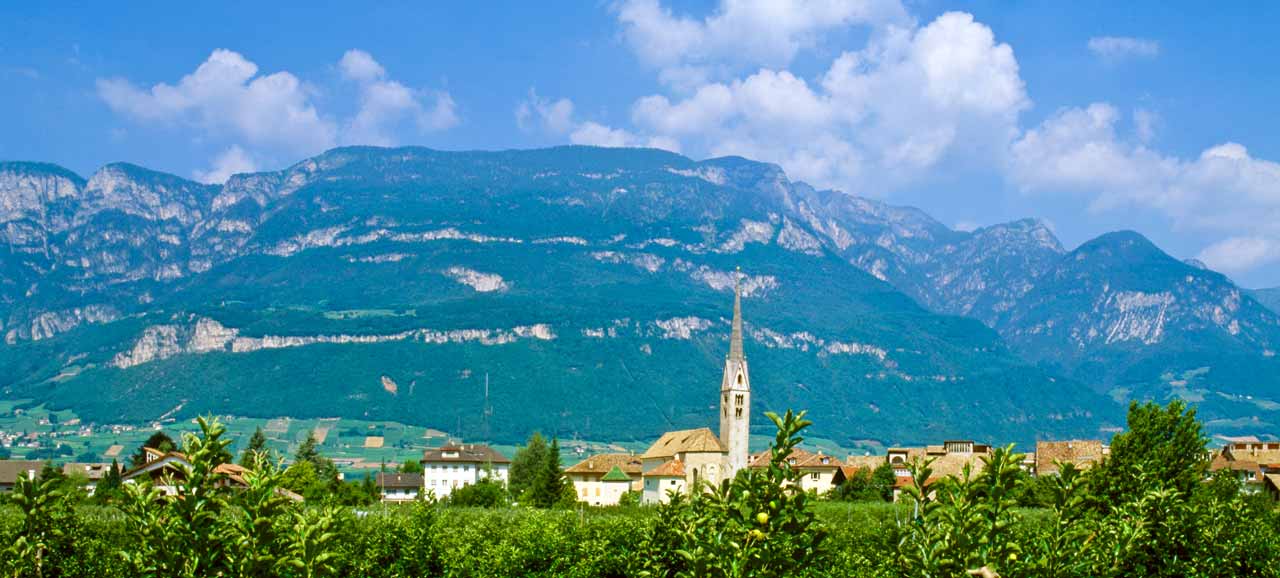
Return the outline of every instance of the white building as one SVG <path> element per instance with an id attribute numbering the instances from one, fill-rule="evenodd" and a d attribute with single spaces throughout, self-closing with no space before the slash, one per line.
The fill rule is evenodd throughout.
<path id="1" fill-rule="evenodd" d="M 490 476 L 504 485 L 508 483 L 510 462 L 507 457 L 487 446 L 475 444 L 451 445 L 426 450 L 421 463 L 423 467 L 423 491 L 440 499 L 447 497 L 454 488 L 471 485 L 483 478 Z"/>
<path id="2" fill-rule="evenodd" d="M 416 500 L 422 491 L 424 480 L 422 474 L 402 473 L 378 473 L 376 479 L 381 496 L 381 500 L 385 502 L 400 502 Z"/>
<path id="3" fill-rule="evenodd" d="M 650 471 L 644 473 L 642 501 L 647 504 L 655 504 L 666 503 L 669 499 L 670 493 L 674 492 L 678 494 L 686 492 L 687 486 L 686 478 L 687 472 L 682 461 L 677 459 L 666 462 Z"/>
<path id="4" fill-rule="evenodd" d="M 641 477 L 642 463 L 639 457 L 623 453 L 594 455 L 565 470 L 565 476 L 573 485 L 579 501 L 595 506 L 617 505 L 624 494 L 631 491 L 642 491 Z"/>

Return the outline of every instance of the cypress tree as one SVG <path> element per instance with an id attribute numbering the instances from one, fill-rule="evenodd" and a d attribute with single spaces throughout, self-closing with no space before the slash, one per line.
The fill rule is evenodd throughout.
<path id="1" fill-rule="evenodd" d="M 239 464 L 244 467 L 253 468 L 259 463 L 259 460 L 266 456 L 267 449 L 266 444 L 267 441 L 264 433 L 259 426 L 251 437 L 245 450 L 243 452 Z"/>
<path id="2" fill-rule="evenodd" d="M 551 445 L 545 459 L 543 490 L 544 493 L 540 500 L 542 507 L 551 507 L 557 504 L 565 490 L 565 486 L 563 470 L 561 465 L 558 439 L 553 438 Z"/>

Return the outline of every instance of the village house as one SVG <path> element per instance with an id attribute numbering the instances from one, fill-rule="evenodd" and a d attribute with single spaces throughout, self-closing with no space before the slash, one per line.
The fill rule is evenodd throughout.
<path id="1" fill-rule="evenodd" d="M 991 446 L 968 440 L 949 440 L 940 445 L 929 445 L 922 447 L 901 447 L 887 449 L 886 459 L 894 469 L 895 483 L 893 494 L 894 502 L 899 499 L 904 488 L 914 484 L 909 467 L 912 462 L 919 460 L 923 463 L 931 460 L 930 465 L 931 473 L 925 483 L 929 485 L 950 475 L 960 476 L 967 465 L 973 474 L 979 473 L 984 467 L 982 457 L 988 457 L 992 450 Z"/>
<path id="2" fill-rule="evenodd" d="M 1210 471 L 1228 470 L 1234 473 L 1240 481 L 1244 490 L 1250 492 L 1267 491 L 1273 498 L 1280 499 L 1280 442 L 1245 441 L 1229 443 L 1215 453 L 1209 467 Z"/>
<path id="3" fill-rule="evenodd" d="M 687 491 L 687 472 L 682 461 L 675 459 L 664 463 L 644 473 L 642 501 L 647 504 L 659 504 L 668 502 L 672 493 L 681 494 Z"/>
<path id="4" fill-rule="evenodd" d="M 565 476 L 573 485 L 579 501 L 595 506 L 616 505 L 625 493 L 633 491 L 639 492 L 643 490 L 642 472 L 643 466 L 640 458 L 631 454 L 619 453 L 593 455 L 566 469 Z"/>
<path id="5" fill-rule="evenodd" d="M 383 502 L 401 502 L 417 500 L 424 486 L 424 478 L 422 474 L 412 473 L 391 473 L 379 472 L 376 477 L 376 482 Z"/>
<path id="6" fill-rule="evenodd" d="M 37 478 L 43 466 L 43 462 L 31 460 L 0 460 L 0 492 L 7 492 L 12 491 L 17 482 L 20 477 L 25 477 L 31 481 Z"/>
<path id="7" fill-rule="evenodd" d="M 454 488 L 467 486 L 489 477 L 506 486 L 509 479 L 510 459 L 486 445 L 474 444 L 450 444 L 437 448 L 425 450 L 421 463 L 423 470 L 423 491 L 439 499 L 447 498 Z"/>
<path id="8" fill-rule="evenodd" d="M 812 453 L 796 447 L 785 459 L 793 470 L 798 470 L 801 475 L 799 485 L 802 490 L 820 495 L 825 495 L 838 485 L 837 479 L 842 481 L 847 477 L 841 470 L 842 462 L 834 457 L 826 455 L 821 452 Z M 763 470 L 769 467 L 772 455 L 771 450 L 766 450 L 751 456 L 750 468 Z"/>
<path id="9" fill-rule="evenodd" d="M 1065 441 L 1038 441 L 1034 455 L 1034 469 L 1030 472 L 1034 475 L 1056 475 L 1059 471 L 1059 464 L 1072 464 L 1081 469 L 1088 469 L 1101 462 L 1109 452 L 1109 448 L 1099 440 L 1069 440 Z"/>
<path id="10" fill-rule="evenodd" d="M 720 392 L 720 427 L 718 436 L 708 428 L 675 431 L 664 434 L 641 455 L 644 484 L 643 499 L 645 503 L 658 503 L 666 500 L 666 491 L 684 492 L 697 488 L 704 482 L 716 485 L 722 480 L 731 478 L 739 471 L 749 466 L 749 454 L 748 450 L 751 394 L 748 366 L 743 347 L 743 338 L 740 285 L 735 283 L 733 316 L 731 324 L 730 349 L 726 357 Z"/>

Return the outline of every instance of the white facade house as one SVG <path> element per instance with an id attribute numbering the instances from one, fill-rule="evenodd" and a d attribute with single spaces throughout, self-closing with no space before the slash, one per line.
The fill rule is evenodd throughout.
<path id="1" fill-rule="evenodd" d="M 422 474 L 402 473 L 378 473 L 376 479 L 382 502 L 400 502 L 416 500 L 422 492 L 424 480 Z"/>
<path id="2" fill-rule="evenodd" d="M 504 485 L 508 483 L 509 478 L 510 460 L 502 454 L 485 445 L 471 444 L 449 445 L 427 450 L 421 462 L 423 469 L 423 491 L 427 494 L 439 499 L 449 496 L 453 489 L 474 484 L 481 479 L 490 476 Z"/>
<path id="3" fill-rule="evenodd" d="M 617 505 L 625 493 L 633 491 L 642 491 L 641 475 L 642 463 L 638 456 L 622 453 L 594 455 L 566 469 L 565 476 L 573 485 L 578 501 L 594 506 L 602 506 Z"/>

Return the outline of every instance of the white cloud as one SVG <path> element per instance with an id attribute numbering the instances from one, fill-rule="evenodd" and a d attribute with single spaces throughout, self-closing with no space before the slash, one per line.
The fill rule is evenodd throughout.
<path id="1" fill-rule="evenodd" d="M 1198 254 L 1197 258 L 1213 269 L 1228 273 L 1236 273 L 1253 269 L 1260 266 L 1280 261 L 1280 240 L 1260 237 L 1231 237 L 1208 246 Z"/>
<path id="2" fill-rule="evenodd" d="M 257 65 L 235 52 L 219 48 L 192 73 L 185 76 L 176 84 L 160 83 L 142 90 L 123 78 L 98 79 L 97 84 L 98 95 L 115 111 L 141 122 L 181 123 L 190 124 L 211 132 L 231 135 L 253 145 L 280 148 L 296 153 L 309 154 L 331 147 L 336 141 L 336 131 L 333 122 L 321 116 L 311 101 L 311 91 L 295 76 L 287 72 L 259 75 Z"/>
<path id="3" fill-rule="evenodd" d="M 1027 132 L 1013 145 L 1008 177 L 1025 192 L 1074 194 L 1088 199 L 1091 210 L 1150 209 L 1169 218 L 1176 228 L 1231 236 L 1205 250 L 1200 258 L 1211 266 L 1236 271 L 1275 260 L 1274 241 L 1264 241 L 1280 237 L 1280 163 L 1252 157 L 1243 145 L 1229 142 L 1206 149 L 1196 158 L 1180 158 L 1159 153 L 1144 146 L 1141 123 L 1136 124 L 1134 138 L 1126 138 L 1116 130 L 1120 112 L 1107 103 L 1095 103 L 1086 108 L 1065 108 Z"/>
<path id="4" fill-rule="evenodd" d="M 1160 49 L 1158 42 L 1146 39 L 1130 37 L 1115 37 L 1108 36 L 1090 38 L 1087 45 L 1089 50 L 1098 57 L 1108 62 L 1115 62 L 1131 58 L 1149 58 L 1158 56 Z"/>
<path id="5" fill-rule="evenodd" d="M 618 7 L 618 19 L 623 25 L 626 40 L 641 59 L 662 70 L 661 79 L 674 86 L 693 86 L 700 84 L 720 69 L 731 70 L 739 66 L 786 66 L 801 49 L 815 46 L 826 33 L 854 25 L 873 23 L 907 23 L 908 17 L 899 0 L 725 0 L 705 19 L 677 15 L 656 0 L 626 0 Z"/>
<path id="6" fill-rule="evenodd" d="M 1136 135 L 1139 141 L 1145 144 L 1150 143 L 1155 137 L 1156 131 L 1161 121 L 1160 116 L 1155 112 L 1145 109 L 1140 108 L 1134 110 L 1133 115 L 1134 126 Z"/>
<path id="7" fill-rule="evenodd" d="M 346 52 L 339 64 L 343 77 L 361 84 L 360 106 L 355 116 L 346 125 L 342 139 L 344 143 L 389 146 L 397 143 L 396 130 L 405 119 L 413 121 L 419 132 L 424 133 L 448 129 L 459 123 L 455 104 L 450 94 L 444 91 L 428 92 L 413 90 L 398 82 L 387 78 L 385 69 L 366 52 L 352 49 Z"/>
<path id="8" fill-rule="evenodd" d="M 319 153 L 340 143 L 394 145 L 400 125 L 408 122 L 422 133 L 443 130 L 459 123 L 454 101 L 446 91 L 417 91 L 388 78 L 386 70 L 367 52 L 350 49 L 337 64 L 343 78 L 359 84 L 359 110 L 343 123 L 319 112 L 316 102 L 317 90 L 287 71 L 259 75 L 259 67 L 237 52 L 218 48 L 192 72 L 173 84 L 159 83 L 144 89 L 123 78 L 97 79 L 97 92 L 112 110 L 142 124 L 190 126 L 204 133 L 199 136 L 236 143 L 215 159 L 213 168 L 198 173 L 205 179 L 224 179 L 227 171 L 220 167 L 251 167 L 250 158 L 288 158 Z"/>
<path id="9" fill-rule="evenodd" d="M 196 180 L 208 184 L 222 184 L 231 176 L 235 174 L 256 172 L 257 168 L 256 164 L 244 149 L 237 145 L 232 145 L 214 158 L 212 167 L 207 171 L 194 171 L 193 175 Z"/>
<path id="10" fill-rule="evenodd" d="M 747 77 L 689 87 L 681 98 L 661 93 L 640 98 L 632 107 L 632 121 L 639 130 L 652 135 L 680 141 L 683 148 L 711 154 L 736 154 L 780 163 L 792 176 L 820 186 L 835 186 L 852 192 L 881 191 L 900 181 L 909 180 L 953 155 L 1000 159 L 1017 133 L 1017 114 L 1030 105 L 1011 47 L 997 42 L 991 30 L 964 13 L 946 13 L 922 29 L 892 25 L 876 32 L 866 49 L 839 55 L 816 85 L 785 70 L 762 68 Z M 720 12 L 729 13 L 736 8 L 726 5 Z M 652 9 L 647 2 L 634 5 Z"/>
<path id="11" fill-rule="evenodd" d="M 553 134 L 564 134 L 572 130 L 573 124 L 574 105 L 571 100 L 564 98 L 554 101 L 541 97 L 531 88 L 526 99 L 519 103 L 515 111 L 517 126 L 522 130 L 528 131 L 537 128 Z"/>
<path id="12" fill-rule="evenodd" d="M 553 101 L 539 96 L 535 89 L 531 89 L 527 98 L 516 106 L 515 113 L 516 125 L 524 131 L 540 130 L 556 137 L 565 137 L 572 144 L 608 147 L 648 147 L 680 152 L 680 143 L 674 139 L 658 135 L 643 137 L 625 129 L 617 128 L 593 121 L 576 119 L 574 113 L 574 106 L 571 100 L 564 98 Z"/>
<path id="13" fill-rule="evenodd" d="M 339 63 L 339 68 L 343 76 L 348 79 L 360 82 L 374 82 L 382 79 L 386 74 L 385 70 L 368 52 L 353 49 L 346 52 Z"/>

